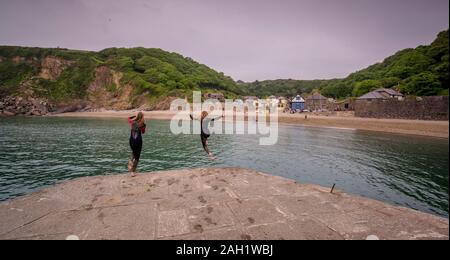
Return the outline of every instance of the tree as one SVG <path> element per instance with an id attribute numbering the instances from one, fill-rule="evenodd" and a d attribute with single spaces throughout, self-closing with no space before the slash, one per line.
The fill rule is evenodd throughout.
<path id="1" fill-rule="evenodd" d="M 399 85 L 402 80 L 400 78 L 394 77 L 389 77 L 381 79 L 381 83 L 383 88 L 389 88 L 394 87 Z"/>
<path id="2" fill-rule="evenodd" d="M 422 72 L 428 69 L 435 61 L 431 58 L 425 55 L 422 51 L 416 50 L 413 50 L 406 52 L 399 56 L 388 69 L 389 71 L 386 75 L 390 77 L 395 77 L 405 79 L 411 76 Z"/>
<path id="3" fill-rule="evenodd" d="M 431 72 L 424 72 L 410 78 L 407 83 L 402 90 L 407 94 L 412 94 L 420 96 L 424 96 L 437 95 L 441 92 L 442 88 L 441 89 L 441 84 L 437 76 Z"/>
<path id="4" fill-rule="evenodd" d="M 352 96 L 352 86 L 347 84 L 343 82 L 340 82 L 333 85 L 327 86 L 325 87 L 320 91 L 322 95 L 326 96 L 327 97 L 332 97 L 336 99 Z"/>
<path id="5" fill-rule="evenodd" d="M 369 92 L 378 88 L 382 87 L 382 85 L 380 81 L 376 80 L 367 80 L 360 82 L 356 83 L 352 93 L 354 95 L 352 96 L 358 97 L 363 95 Z"/>

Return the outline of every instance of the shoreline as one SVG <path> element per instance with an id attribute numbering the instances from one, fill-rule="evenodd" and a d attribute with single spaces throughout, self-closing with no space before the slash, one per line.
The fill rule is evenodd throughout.
<path id="1" fill-rule="evenodd" d="M 305 119 L 305 114 L 285 114 L 281 113 L 279 116 L 279 124 L 286 125 L 294 125 L 344 130 L 359 130 L 416 136 L 422 136 L 439 138 L 444 139 L 449 139 L 449 121 L 444 121 L 408 120 L 404 119 L 385 119 L 363 118 L 343 116 L 322 116 L 306 114 L 309 118 Z M 74 112 L 50 115 L 49 117 L 72 117 L 95 118 L 125 118 L 136 113 L 135 109 L 130 111 L 114 111 L 92 112 Z M 170 120 L 177 113 L 169 111 L 147 111 L 143 113 L 147 119 Z"/>

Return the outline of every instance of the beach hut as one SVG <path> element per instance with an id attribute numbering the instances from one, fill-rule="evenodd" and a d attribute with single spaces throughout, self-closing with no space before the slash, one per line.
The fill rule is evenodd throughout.
<path id="1" fill-rule="evenodd" d="M 292 100 L 292 110 L 295 111 L 300 111 L 300 112 L 304 110 L 305 108 L 305 100 L 299 95 L 298 95 L 293 99 Z"/>

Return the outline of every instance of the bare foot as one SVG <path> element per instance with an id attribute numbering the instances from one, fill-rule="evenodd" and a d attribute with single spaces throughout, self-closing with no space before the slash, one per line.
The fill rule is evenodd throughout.
<path id="1" fill-rule="evenodd" d="M 137 175 L 134 171 L 131 175 L 131 177 L 136 177 Z"/>
<path id="2" fill-rule="evenodd" d="M 211 160 L 216 160 L 216 156 L 215 158 L 211 153 L 209 156 L 210 161 Z"/>

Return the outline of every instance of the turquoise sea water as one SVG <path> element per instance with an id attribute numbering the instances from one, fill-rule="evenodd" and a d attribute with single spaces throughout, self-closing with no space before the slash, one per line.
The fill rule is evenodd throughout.
<path id="1" fill-rule="evenodd" d="M 380 200 L 391 204 L 404 206 L 447 217 L 449 210 L 449 194 L 448 169 L 449 140 L 348 130 L 280 125 L 278 144 L 273 146 L 259 146 L 259 137 L 244 135 L 213 135 L 210 139 L 210 147 L 218 159 L 214 161 L 208 160 L 197 135 L 173 135 L 169 129 L 169 121 L 148 121 L 148 133 L 144 135 L 144 146 L 138 170 L 144 172 L 182 168 L 211 167 L 240 167 L 256 169 L 260 171 L 293 179 L 299 182 L 310 183 L 331 187 L 335 182 L 337 188 L 346 192 Z M 68 179 L 84 176 L 125 173 L 130 150 L 128 145 L 129 129 L 125 120 L 115 119 L 45 118 L 17 118 L 0 118 L 0 200 L 5 200 L 29 193 Z"/>

